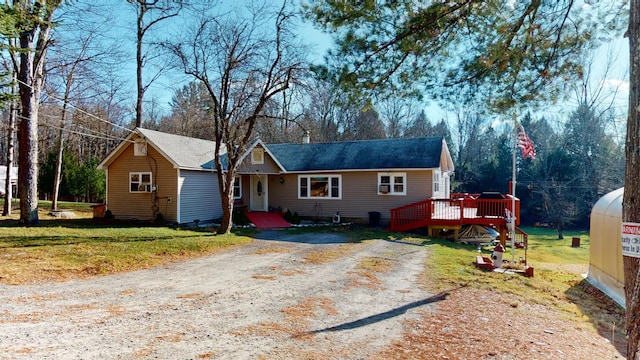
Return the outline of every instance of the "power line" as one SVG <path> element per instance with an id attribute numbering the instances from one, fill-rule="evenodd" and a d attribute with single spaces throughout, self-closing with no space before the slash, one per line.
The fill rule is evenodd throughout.
<path id="1" fill-rule="evenodd" d="M 127 141 L 126 138 L 120 137 L 102 133 L 97 133 L 99 135 L 80 132 L 47 123 L 39 123 L 38 126 L 44 126 L 67 132 L 76 134 L 78 135 L 91 137 L 101 139 L 108 140 Z M 26 118 L 17 114 L 17 117 L 24 120 Z M 52 115 L 44 114 L 42 115 L 53 117 Z M 132 144 L 134 142 L 129 140 Z M 3 127 L 7 127 L 4 124 Z"/>
<path id="2" fill-rule="evenodd" d="M 45 126 L 66 132 L 89 137 L 101 139 L 106 140 L 111 140 L 126 141 L 126 138 L 122 138 L 113 136 L 104 136 L 86 133 L 76 131 L 69 129 L 64 128 L 50 124 L 40 124 L 41 126 Z M 133 141 L 129 141 L 129 142 L 134 143 Z"/>
<path id="3" fill-rule="evenodd" d="M 98 135 L 106 138 L 110 138 L 116 140 L 125 140 L 125 139 L 121 137 L 115 136 L 109 133 L 105 133 L 94 129 L 87 128 L 77 123 L 72 123 L 71 125 L 77 128 L 80 128 L 86 131 L 93 133 L 93 135 Z M 49 117 L 50 118 L 59 119 L 59 117 L 49 114 L 39 114 L 39 116 Z M 54 126 L 47 123 L 39 123 L 39 125 Z M 18 117 L 23 118 L 25 117 L 18 116 Z M 68 130 L 65 128 L 63 128 L 63 130 Z"/>
<path id="4" fill-rule="evenodd" d="M 56 97 L 52 95 L 47 95 L 51 98 L 69 106 L 78 111 L 88 116 L 97 120 L 111 125 L 125 130 L 133 133 L 134 131 L 128 128 L 101 118 L 86 111 L 70 103 Z M 18 79 L 17 82 L 32 89 L 34 87 Z"/>

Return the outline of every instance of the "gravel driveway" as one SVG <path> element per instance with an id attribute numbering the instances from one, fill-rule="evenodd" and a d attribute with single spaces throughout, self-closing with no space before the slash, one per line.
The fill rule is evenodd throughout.
<path id="1" fill-rule="evenodd" d="M 415 280 L 422 270 L 427 250 L 416 244 L 378 240 L 357 244 L 348 243 L 338 234 L 290 234 L 285 231 L 265 231 L 251 243 L 211 256 L 151 269 L 90 279 L 30 286 L 0 286 L 0 359 L 138 359 L 142 358 L 179 359 L 262 359 L 367 358 L 402 336 L 402 320 L 418 318 L 422 311 L 429 311 L 430 294 L 416 285 Z M 392 266 L 376 271 L 361 269 L 365 263 Z"/>

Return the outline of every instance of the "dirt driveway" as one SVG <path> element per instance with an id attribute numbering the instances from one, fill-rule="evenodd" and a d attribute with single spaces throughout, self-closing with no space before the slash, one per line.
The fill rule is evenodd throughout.
<path id="1" fill-rule="evenodd" d="M 31 286 L 0 286 L 0 359 L 137 359 L 141 358 L 202 359 L 289 359 L 366 358 L 402 336 L 402 320 L 419 318 L 437 298 L 415 285 L 416 276 L 422 271 L 427 249 L 415 244 L 377 240 L 358 244 L 348 243 L 338 234 L 291 235 L 286 232 L 270 231 L 261 233 L 253 243 L 212 256 L 152 269 L 90 279 Z"/>

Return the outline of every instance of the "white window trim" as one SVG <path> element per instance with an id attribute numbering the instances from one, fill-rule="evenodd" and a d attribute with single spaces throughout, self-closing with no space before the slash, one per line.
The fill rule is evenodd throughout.
<path id="1" fill-rule="evenodd" d="M 242 197 L 242 180 L 240 176 L 236 176 L 233 183 L 234 189 L 235 190 L 235 186 L 237 182 L 239 190 L 238 192 L 238 196 L 235 196 L 234 194 L 234 199 L 241 199 Z M 235 191 L 233 192 L 235 195 Z"/>
<path id="2" fill-rule="evenodd" d="M 407 187 L 407 178 L 406 173 L 402 172 L 385 172 L 383 173 L 378 173 L 378 179 L 377 194 L 384 196 L 402 196 L 406 195 Z M 389 176 L 391 182 L 389 185 L 389 191 L 390 192 L 386 193 L 380 192 L 382 183 L 380 179 L 384 176 Z M 403 192 L 396 192 L 394 188 L 394 181 L 393 183 L 395 177 L 403 177 Z"/>
<path id="3" fill-rule="evenodd" d="M 333 200 L 342 200 L 342 176 L 339 174 L 328 175 L 326 174 L 307 174 L 305 175 L 298 175 L 298 180 L 297 184 L 298 192 L 298 199 L 310 199 Z M 306 178 L 308 187 L 311 182 L 311 178 L 315 177 L 324 177 L 328 178 L 329 186 L 329 195 L 331 195 L 331 187 L 332 179 L 337 178 L 338 180 L 338 197 L 330 197 L 332 196 L 324 197 L 318 197 L 310 196 L 310 192 L 307 188 L 307 196 L 301 196 L 301 179 Z"/>
<path id="4" fill-rule="evenodd" d="M 128 181 L 129 188 L 129 192 L 132 193 L 151 193 L 153 190 L 153 184 L 152 173 L 150 172 L 130 172 L 129 175 L 129 183 Z M 133 191 L 131 190 L 131 186 L 132 182 L 131 179 L 134 174 L 140 175 L 138 176 L 141 180 L 143 175 L 149 175 L 149 180 L 150 178 L 149 185 L 149 190 L 147 191 Z M 141 182 L 137 183 L 140 184 L 140 183 Z"/>
<path id="5" fill-rule="evenodd" d="M 260 148 L 254 148 L 251 153 L 251 163 L 254 164 L 264 164 L 264 149 Z M 255 156 L 258 154 L 260 154 L 260 156 Z"/>
<path id="6" fill-rule="evenodd" d="M 433 193 L 435 197 L 435 195 L 439 195 L 442 191 L 441 186 L 442 188 L 442 174 L 440 170 L 434 170 L 433 175 Z"/>

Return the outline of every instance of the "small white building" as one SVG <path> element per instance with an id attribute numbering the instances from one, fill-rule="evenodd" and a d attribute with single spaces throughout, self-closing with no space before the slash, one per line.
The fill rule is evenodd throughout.
<path id="1" fill-rule="evenodd" d="M 587 281 L 602 291 L 620 305 L 625 307 L 623 259 L 621 242 L 622 214 L 622 203 L 624 188 L 620 188 L 605 195 L 597 201 L 591 212 L 590 233 L 590 261 Z"/>
<path id="2" fill-rule="evenodd" d="M 0 196 L 3 197 L 5 196 L 5 190 L 7 167 L 3 165 L 0 165 Z M 11 178 L 12 188 L 13 198 L 17 194 L 18 174 L 18 167 L 11 167 Z"/>

